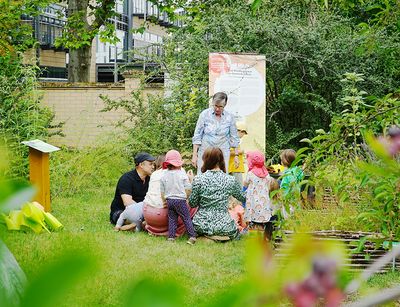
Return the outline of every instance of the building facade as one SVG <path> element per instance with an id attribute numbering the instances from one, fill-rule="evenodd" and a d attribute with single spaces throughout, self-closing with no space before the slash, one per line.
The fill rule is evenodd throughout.
<path id="1" fill-rule="evenodd" d="M 162 42 L 167 33 L 167 27 L 179 26 L 178 22 L 172 22 L 165 12 L 161 12 L 157 6 L 146 0 L 116 0 L 116 7 L 117 16 L 111 20 L 115 26 L 115 32 L 120 41 L 115 44 L 102 42 L 98 36 L 93 40 L 92 49 L 92 66 L 90 80 L 94 82 L 111 82 L 122 80 L 121 69 L 127 66 L 145 70 L 154 67 L 153 55 L 162 55 Z M 55 39 L 61 35 L 66 21 L 67 11 L 65 6 L 57 4 L 49 5 L 38 17 L 22 16 L 23 20 L 32 24 L 34 35 L 39 43 L 39 47 L 25 54 L 26 62 L 36 61 L 42 72 L 40 77 L 44 80 L 59 81 L 67 81 L 68 50 L 55 47 Z M 142 25 L 147 20 L 147 25 L 144 29 Z M 136 31 L 142 28 L 143 31 Z"/>
<path id="2" fill-rule="evenodd" d="M 64 6 L 56 4 L 52 4 L 45 8 L 40 15 L 35 17 L 24 15 L 22 16 L 22 20 L 27 23 L 30 23 L 33 29 L 33 35 L 40 44 L 34 49 L 29 50 L 24 56 L 25 62 L 28 63 L 36 63 L 41 69 L 41 78 L 45 79 L 65 81 L 67 80 L 67 60 L 68 62 L 67 50 L 55 47 L 55 39 L 61 35 L 66 22 L 66 10 Z"/>
<path id="3" fill-rule="evenodd" d="M 159 10 L 158 7 L 149 1 L 143 0 L 116 0 L 116 11 L 118 15 L 114 20 L 116 32 L 119 42 L 116 44 L 105 43 L 100 41 L 99 36 L 94 41 L 96 57 L 96 81 L 101 82 L 114 82 L 116 73 L 120 68 L 126 66 L 146 69 L 150 69 L 155 65 L 151 58 L 155 55 L 162 56 L 162 45 L 163 39 L 167 34 L 167 28 L 173 26 L 179 26 L 179 22 L 172 22 L 166 13 Z M 146 27 L 139 32 L 137 30 L 142 28 L 144 21 L 148 22 Z M 118 73 L 118 81 L 123 77 Z"/>

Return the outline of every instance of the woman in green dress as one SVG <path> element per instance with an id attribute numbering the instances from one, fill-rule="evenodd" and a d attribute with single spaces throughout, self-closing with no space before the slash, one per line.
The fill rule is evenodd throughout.
<path id="1" fill-rule="evenodd" d="M 198 235 L 217 237 L 233 239 L 238 235 L 237 227 L 234 221 L 231 217 L 228 211 L 228 205 L 229 197 L 232 196 L 241 202 L 245 201 L 245 195 L 242 191 L 240 185 L 233 177 L 226 174 L 225 161 L 221 149 L 214 147 L 207 148 L 202 156 L 203 160 L 202 173 L 194 178 L 192 185 L 192 192 L 189 198 L 189 205 L 192 207 L 198 207 L 198 211 L 193 218 L 194 227 Z"/>

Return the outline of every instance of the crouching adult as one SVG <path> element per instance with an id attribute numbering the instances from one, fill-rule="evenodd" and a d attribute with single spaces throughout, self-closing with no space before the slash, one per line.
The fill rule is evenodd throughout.
<path id="1" fill-rule="evenodd" d="M 143 214 L 143 201 L 149 187 L 150 176 L 153 171 L 155 158 L 146 152 L 140 152 L 134 157 L 135 169 L 125 173 L 120 178 L 117 184 L 115 195 L 110 208 L 110 222 L 116 225 L 116 230 L 130 230 L 134 229 L 139 232 L 142 228 L 142 223 L 144 219 Z"/>

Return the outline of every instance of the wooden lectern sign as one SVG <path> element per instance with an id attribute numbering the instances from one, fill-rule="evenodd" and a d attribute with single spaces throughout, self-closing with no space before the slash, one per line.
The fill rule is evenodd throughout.
<path id="1" fill-rule="evenodd" d="M 40 203 L 44 207 L 46 212 L 49 212 L 51 209 L 50 196 L 50 187 L 49 164 L 49 153 L 51 152 L 60 150 L 60 148 L 54 146 L 37 139 L 35 140 L 21 142 L 29 147 L 29 153 L 30 175 L 30 182 L 38 188 L 38 192 L 35 197 L 34 200 Z"/>

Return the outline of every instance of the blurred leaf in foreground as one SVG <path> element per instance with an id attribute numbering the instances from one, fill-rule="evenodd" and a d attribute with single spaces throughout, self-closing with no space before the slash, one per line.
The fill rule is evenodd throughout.
<path id="1" fill-rule="evenodd" d="M 125 297 L 125 302 L 124 306 L 128 307 L 131 306 L 163 307 L 169 307 L 184 306 L 183 297 L 184 289 L 175 282 L 171 280 L 163 281 L 156 281 L 146 278 L 145 278 L 140 281 L 130 288 Z"/>
<path id="2" fill-rule="evenodd" d="M 79 282 L 85 281 L 84 277 L 88 277 L 93 271 L 95 267 L 95 259 L 92 257 L 81 252 L 77 253 L 68 252 L 64 254 L 54 262 L 45 266 L 38 274 L 36 278 L 30 281 L 22 299 L 21 306 L 31 307 L 36 306 L 44 307 L 49 306 L 49 307 L 56 306 L 62 298 L 65 298 L 72 288 L 77 286 Z"/>
<path id="3" fill-rule="evenodd" d="M 6 307 L 11 306 L 18 306 L 21 300 L 22 294 L 24 289 L 26 285 L 26 277 L 24 273 L 20 267 L 12 253 L 8 249 L 6 245 L 0 240 L 0 301 L 1 305 Z"/>

